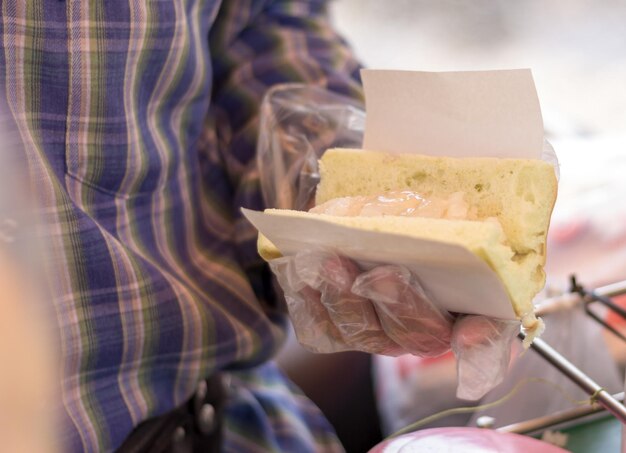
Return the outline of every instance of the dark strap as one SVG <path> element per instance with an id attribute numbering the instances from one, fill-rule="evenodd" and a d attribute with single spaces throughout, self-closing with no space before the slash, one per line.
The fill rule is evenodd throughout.
<path id="1" fill-rule="evenodd" d="M 140 424 L 130 435 L 119 449 L 117 453 L 186 453 L 199 452 L 216 453 L 220 451 L 222 436 L 222 420 L 226 393 L 224 380 L 222 375 L 218 374 L 210 378 L 200 382 L 195 394 L 188 402 L 168 413 L 148 420 Z"/>

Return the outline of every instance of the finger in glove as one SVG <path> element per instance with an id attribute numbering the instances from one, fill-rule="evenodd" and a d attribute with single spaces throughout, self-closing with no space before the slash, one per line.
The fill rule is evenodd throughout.
<path id="1" fill-rule="evenodd" d="M 320 301 L 327 311 L 328 316 L 340 333 L 344 342 L 356 349 L 371 353 L 397 356 L 407 352 L 390 339 L 382 327 L 376 311 L 369 300 L 352 292 L 352 288 L 355 280 L 360 273 L 358 266 L 350 259 L 328 252 L 309 252 L 306 254 L 296 255 L 296 273 L 307 285 L 320 293 Z"/>
<path id="2" fill-rule="evenodd" d="M 381 323 L 383 329 L 390 338 L 409 352 L 422 357 L 435 357 L 449 351 L 452 336 L 453 316 L 435 306 L 425 293 L 417 279 L 408 269 L 402 266 L 388 265 L 375 268 L 359 276 L 352 287 L 352 292 L 372 301 Z"/>
<path id="3" fill-rule="evenodd" d="M 301 278 L 296 274 L 294 257 L 283 257 L 271 261 L 270 266 L 283 290 L 289 314 L 293 324 L 297 339 L 305 348 L 313 352 L 320 353 L 338 352 L 353 349 L 343 341 L 343 337 L 329 316 L 327 311 L 320 301 L 321 293 L 317 291 L 304 283 Z"/>

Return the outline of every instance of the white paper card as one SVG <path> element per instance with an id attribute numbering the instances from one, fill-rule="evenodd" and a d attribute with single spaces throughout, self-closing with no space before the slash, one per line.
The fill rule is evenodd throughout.
<path id="1" fill-rule="evenodd" d="M 434 303 L 451 312 L 476 314 L 505 319 L 516 319 L 508 296 L 497 275 L 482 261 L 469 251 L 460 246 L 395 234 L 368 231 L 346 227 L 321 220 L 274 213 L 264 213 L 243 209 L 245 217 L 279 249 L 284 256 L 289 256 L 303 250 L 333 249 L 352 259 L 377 264 L 381 263 L 405 265 L 417 276 L 422 285 L 432 297 Z"/>
<path id="2" fill-rule="evenodd" d="M 539 103 L 531 72 L 527 69 L 514 70 L 430 73 L 426 72 L 375 70 L 365 70 L 361 72 L 365 93 L 367 113 L 363 148 L 369 150 L 460 157 L 482 157 L 541 158 L 544 133 Z"/>

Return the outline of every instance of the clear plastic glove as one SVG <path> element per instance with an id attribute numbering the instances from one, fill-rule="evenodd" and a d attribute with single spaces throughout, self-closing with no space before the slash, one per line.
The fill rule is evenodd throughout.
<path id="1" fill-rule="evenodd" d="M 361 103 L 318 87 L 304 84 L 281 84 L 275 86 L 268 91 L 261 105 L 259 132 L 257 148 L 257 163 L 264 201 L 268 207 L 287 209 L 308 210 L 312 205 L 315 189 L 320 179 L 318 165 L 318 160 L 327 149 L 338 147 L 361 147 L 365 120 L 365 113 Z"/>
<path id="2" fill-rule="evenodd" d="M 417 279 L 406 267 L 394 265 L 373 266 L 357 263 L 331 252 L 311 251 L 273 260 L 270 265 L 283 291 L 298 340 L 306 348 L 314 352 L 325 353 L 353 350 L 395 356 L 408 353 L 424 357 L 435 357 L 447 352 L 452 347 L 458 359 L 459 383 L 457 393 L 460 398 L 477 399 L 501 381 L 507 369 L 511 342 L 519 328 L 519 323 L 495 320 L 479 316 L 455 316 L 439 308 L 430 300 Z"/>

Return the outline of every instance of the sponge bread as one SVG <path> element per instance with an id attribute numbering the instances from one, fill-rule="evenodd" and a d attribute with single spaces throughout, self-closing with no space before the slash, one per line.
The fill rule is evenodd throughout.
<path id="1" fill-rule="evenodd" d="M 493 217 L 498 219 L 515 253 L 522 255 L 532 252 L 542 257 L 541 265 L 545 258 L 545 243 L 551 214 L 556 197 L 557 181 L 552 164 L 538 160 L 483 158 L 454 158 L 425 156 L 416 154 L 392 154 L 381 152 L 345 149 L 331 149 L 326 152 L 320 161 L 320 173 L 321 179 L 316 192 L 316 206 L 334 198 L 362 195 L 377 195 L 393 190 L 409 189 L 427 198 L 431 196 L 445 198 L 456 192 L 464 192 L 466 202 L 476 207 L 476 221 Z"/>

